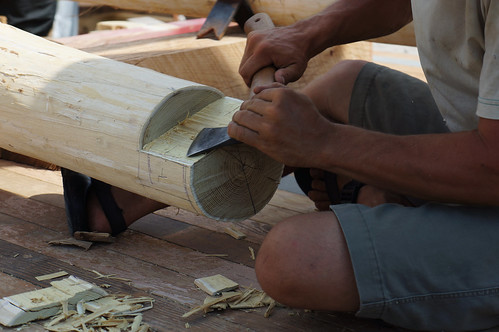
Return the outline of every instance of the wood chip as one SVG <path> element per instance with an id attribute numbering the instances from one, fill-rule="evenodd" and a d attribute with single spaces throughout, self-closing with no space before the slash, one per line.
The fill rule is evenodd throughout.
<path id="1" fill-rule="evenodd" d="M 229 299 L 238 298 L 241 296 L 241 292 L 228 292 L 217 298 L 216 298 L 202 305 L 195 308 L 188 312 L 183 315 L 182 314 L 182 318 L 186 318 L 200 311 L 204 311 L 212 306 L 212 305 L 229 300 Z"/>
<path id="2" fill-rule="evenodd" d="M 76 232 L 73 235 L 76 240 L 94 242 L 114 243 L 116 239 L 115 237 L 108 233 L 91 232 L 87 232 L 80 231 Z"/>
<path id="3" fill-rule="evenodd" d="M 225 291 L 230 291 L 240 286 L 235 282 L 219 274 L 213 276 L 196 279 L 193 283 L 209 295 L 215 295 Z"/>
<path id="4" fill-rule="evenodd" d="M 78 240 L 72 237 L 64 239 L 54 240 L 47 242 L 51 245 L 63 245 L 76 246 L 84 249 L 87 250 L 92 246 L 92 242 Z"/>
<path id="5" fill-rule="evenodd" d="M 267 309 L 264 314 L 264 317 L 267 318 L 268 318 L 276 305 L 276 301 L 274 300 L 272 300 L 272 301 Z"/>
<path id="6" fill-rule="evenodd" d="M 122 281 L 126 282 L 131 283 L 131 280 L 126 278 L 117 277 L 115 274 L 105 275 L 95 270 L 91 270 L 91 272 L 94 272 L 98 276 L 94 278 L 97 279 L 110 279 Z"/>
<path id="7" fill-rule="evenodd" d="M 223 231 L 228 234 L 235 238 L 236 239 L 242 239 L 246 238 L 246 235 L 240 231 L 232 227 L 228 227 Z"/>
<path id="8" fill-rule="evenodd" d="M 34 277 L 37 279 L 35 280 L 41 281 L 53 279 L 68 275 L 68 273 L 64 271 L 61 271 L 57 272 L 49 274 L 38 276 Z"/>
<path id="9" fill-rule="evenodd" d="M 248 248 L 250 252 L 250 256 L 252 260 L 255 260 L 256 259 L 255 254 L 255 252 L 253 248 L 252 247 L 248 247 Z"/>
<path id="10" fill-rule="evenodd" d="M 57 314 L 62 310 L 64 315 L 74 308 L 77 302 L 81 300 L 93 300 L 101 297 L 107 295 L 105 291 L 94 285 L 70 275 L 68 278 L 57 281 L 52 281 L 50 287 L 14 295 L 0 299 L 0 323 L 6 326 L 15 326 L 39 319 L 51 317 Z M 67 305 L 72 307 L 68 309 Z"/>
<path id="11" fill-rule="evenodd" d="M 196 307 L 181 317 L 186 318 L 198 312 L 202 311 L 206 313 L 215 310 L 224 310 L 228 308 L 233 309 L 252 309 L 265 307 L 268 306 L 263 317 L 269 317 L 273 309 L 278 304 L 264 292 L 253 288 L 248 288 L 243 292 L 239 291 L 223 292 L 222 295 L 217 297 L 213 296 L 207 296 L 204 301 L 203 305 Z"/>

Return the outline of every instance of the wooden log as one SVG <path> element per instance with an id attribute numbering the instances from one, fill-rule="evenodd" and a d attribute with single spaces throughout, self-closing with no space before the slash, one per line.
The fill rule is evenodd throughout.
<path id="1" fill-rule="evenodd" d="M 90 34 L 90 36 L 95 35 L 94 42 L 89 48 L 88 43 L 82 43 L 82 40 L 87 39 L 85 35 L 72 37 L 57 41 L 69 46 L 75 47 L 97 55 L 151 69 L 169 75 L 217 88 L 228 96 L 240 99 L 247 99 L 250 91 L 238 72 L 240 62 L 243 55 L 246 43 L 246 37 L 240 33 L 234 33 L 226 34 L 222 40 L 202 39 L 196 39 L 195 33 L 186 34 L 175 36 L 153 36 L 139 40 L 109 43 L 104 44 L 99 41 L 99 32 Z M 355 59 L 372 60 L 372 46 L 367 41 L 329 48 L 314 58 L 309 63 L 306 71 L 301 79 L 291 84 L 292 88 L 301 88 L 320 75 L 326 72 L 334 65 L 343 59 Z M 102 36 L 105 40 L 109 40 L 112 36 L 108 33 Z M 122 35 L 122 29 L 114 40 L 119 40 Z"/>
<path id="2" fill-rule="evenodd" d="M 168 1 L 160 0 L 144 0 L 140 1 L 134 0 L 80 0 L 86 4 L 101 5 L 107 5 L 123 9 L 129 9 L 143 12 L 177 14 L 182 14 L 193 17 L 207 17 L 212 8 L 217 0 L 172 0 Z M 289 25 L 297 21 L 311 16 L 319 12 L 337 0 L 312 0 L 308 1 L 290 0 L 285 1 L 277 0 L 248 1 L 248 3 L 255 13 L 264 12 L 268 14 L 272 19 L 275 25 L 280 26 Z M 414 30 L 409 25 L 401 34 L 397 33 L 393 34 L 388 38 L 378 38 L 377 41 L 405 45 L 415 46 Z"/>
<path id="3" fill-rule="evenodd" d="M 270 200 L 277 187 L 282 171 L 282 166 L 257 150 L 243 144 L 222 148 L 200 157 L 186 158 L 186 152 L 196 134 L 204 127 L 226 126 L 242 101 L 227 97 L 214 88 L 165 75 L 146 69 L 104 58 L 57 44 L 7 25 L 0 25 L 0 99 L 0 147 L 18 153 L 66 167 L 128 190 L 174 206 L 221 220 L 242 220 L 254 215 Z"/>

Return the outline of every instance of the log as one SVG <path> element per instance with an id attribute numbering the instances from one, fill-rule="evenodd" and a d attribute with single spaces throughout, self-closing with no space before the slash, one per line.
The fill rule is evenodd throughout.
<path id="1" fill-rule="evenodd" d="M 243 55 L 246 43 L 246 36 L 240 33 L 227 33 L 222 40 L 202 39 L 196 39 L 196 33 L 185 34 L 176 36 L 161 36 L 153 35 L 149 38 L 143 34 L 144 39 L 131 41 L 127 39 L 122 42 L 113 42 L 104 44 L 99 41 L 99 32 L 89 34 L 95 36 L 93 44 L 81 43 L 88 38 L 84 35 L 56 40 L 68 46 L 79 48 L 87 52 L 157 71 L 172 76 L 214 87 L 222 91 L 225 95 L 240 99 L 247 99 L 249 90 L 238 72 L 240 62 Z M 320 75 L 326 72 L 334 65 L 343 59 L 355 59 L 372 60 L 372 49 L 369 42 L 360 42 L 351 44 L 338 46 L 327 49 L 310 61 L 306 71 L 301 79 L 291 84 L 293 88 L 301 88 Z M 111 34 L 108 32 L 101 37 L 107 41 L 111 39 Z M 124 30 L 120 30 L 114 39 L 119 41 Z"/>
<path id="2" fill-rule="evenodd" d="M 212 8 L 217 0 L 172 0 L 168 1 L 160 0 L 87 0 L 81 0 L 80 2 L 93 5 L 106 5 L 118 8 L 154 13 L 181 14 L 192 17 L 207 17 Z M 289 25 L 297 21 L 311 16 L 319 12 L 337 0 L 313 0 L 309 1 L 289 0 L 285 1 L 277 0 L 261 0 L 257 1 L 247 1 L 254 13 L 264 12 L 268 14 L 272 19 L 275 25 L 281 26 Z M 416 46 L 413 28 L 410 26 L 400 34 L 396 33 L 387 38 L 379 38 L 375 40 L 378 42 L 382 42 L 413 46 Z"/>
<path id="3" fill-rule="evenodd" d="M 81 0 L 82 3 L 99 6 L 106 5 L 122 9 L 126 9 L 151 13 L 180 14 L 191 17 L 207 17 L 217 0 L 171 0 L 167 1 L 161 0 L 149 0 L 145 1 L 129 0 Z M 297 0 L 280 1 L 278 0 L 261 0 L 259 1 L 248 1 L 248 2 L 254 13 L 263 12 L 268 13 L 276 25 L 288 25 L 296 21 L 310 16 L 320 11 L 336 0 L 314 0 L 305 2 Z"/>
<path id="4" fill-rule="evenodd" d="M 277 188 L 282 171 L 281 165 L 255 149 L 243 144 L 218 149 L 200 157 L 186 158 L 186 152 L 196 134 L 204 127 L 226 126 L 235 111 L 239 108 L 240 100 L 224 96 L 218 89 L 165 75 L 148 69 L 108 59 L 64 46 L 30 34 L 4 24 L 0 24 L 0 99 L 0 147 L 18 153 L 49 162 L 77 171 L 119 187 L 165 203 L 219 220 L 243 220 L 257 213 L 271 198 Z"/>

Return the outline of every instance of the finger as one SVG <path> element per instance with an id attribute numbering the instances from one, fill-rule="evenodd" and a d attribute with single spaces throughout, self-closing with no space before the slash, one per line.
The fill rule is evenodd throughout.
<path id="1" fill-rule="evenodd" d="M 243 102 L 240 107 L 240 111 L 234 113 L 233 118 L 234 120 L 234 115 L 241 111 L 247 111 L 252 112 L 260 116 L 264 115 L 266 111 L 265 110 L 266 108 L 269 104 L 269 102 L 258 98 L 253 98 Z"/>
<path id="2" fill-rule="evenodd" d="M 250 86 L 254 74 L 261 69 L 272 65 L 272 61 L 269 59 L 266 61 L 261 61 L 262 57 L 258 57 L 254 55 L 250 55 L 245 61 L 240 63 L 239 73 L 243 78 L 247 86 Z"/>
<path id="3" fill-rule="evenodd" d="M 262 91 L 274 88 L 285 88 L 285 86 L 283 84 L 276 82 L 273 83 L 268 85 L 258 86 L 256 86 L 253 91 L 256 94 L 254 95 L 261 93 Z"/>
<path id="4" fill-rule="evenodd" d="M 236 112 L 235 112 L 232 118 L 233 122 L 237 123 L 239 125 L 247 128 L 252 130 L 256 132 L 258 132 L 258 127 L 262 120 L 262 116 L 259 114 L 249 110 L 241 110 Z"/>
<path id="5" fill-rule="evenodd" d="M 229 136 L 239 141 L 247 144 L 253 146 L 258 139 L 258 133 L 233 121 L 231 121 L 228 125 L 228 132 Z"/>
<path id="6" fill-rule="evenodd" d="M 297 80 L 302 76 L 304 72 L 304 68 L 301 67 L 296 64 L 292 64 L 285 67 L 283 67 L 279 69 L 275 72 L 275 80 L 283 84 L 287 84 L 291 82 L 293 82 Z"/>

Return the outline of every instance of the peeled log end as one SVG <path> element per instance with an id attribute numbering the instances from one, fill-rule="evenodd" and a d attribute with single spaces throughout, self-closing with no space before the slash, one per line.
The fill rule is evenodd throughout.
<path id="1" fill-rule="evenodd" d="M 270 200 L 277 189 L 282 175 L 283 165 L 254 148 L 244 144 L 238 144 L 217 149 L 209 153 L 194 164 L 191 169 L 191 188 L 196 202 L 206 216 L 217 220 L 236 221 L 247 219 L 259 212 Z"/>

